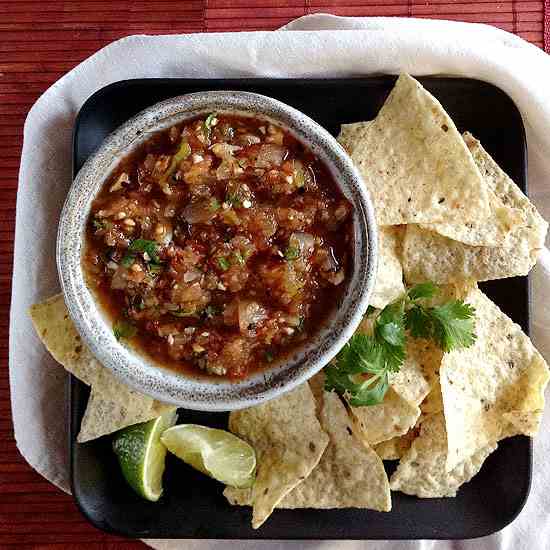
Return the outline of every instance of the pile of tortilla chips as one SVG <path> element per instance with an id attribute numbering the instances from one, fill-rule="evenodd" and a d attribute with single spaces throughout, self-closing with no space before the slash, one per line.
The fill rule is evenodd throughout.
<path id="1" fill-rule="evenodd" d="M 320 375 L 292 393 L 261 406 L 231 414 L 230 429 L 251 443 L 258 451 L 259 478 L 251 490 L 226 489 L 224 493 L 230 503 L 253 506 L 253 526 L 258 528 L 274 508 L 326 508 L 357 507 L 385 511 L 391 508 L 390 489 L 424 498 L 453 497 L 461 485 L 473 478 L 501 439 L 519 434 L 532 436 L 537 432 L 544 405 L 544 391 L 550 376 L 548 366 L 524 333 L 477 286 L 477 281 L 524 275 L 533 267 L 549 227 L 528 199 L 469 132 L 461 135 L 438 101 L 409 75 L 401 75 L 375 120 L 344 125 L 338 139 L 360 171 L 373 200 L 379 226 L 379 267 L 371 306 L 382 308 L 403 294 L 407 285 L 430 280 L 443 286 L 431 305 L 458 298 L 475 306 L 477 340 L 472 347 L 444 354 L 431 341 L 408 338 L 406 360 L 399 373 L 391 374 L 390 387 L 381 405 L 352 407 L 333 393 L 323 392 Z M 400 460 L 397 468 L 388 481 L 382 460 Z M 370 332 L 367 319 L 358 330 Z M 316 452 L 306 453 L 309 443 L 314 442 Z"/>
<path id="2" fill-rule="evenodd" d="M 519 434 L 533 436 L 538 430 L 544 405 L 544 391 L 550 376 L 548 366 L 523 331 L 478 289 L 476 282 L 527 274 L 544 244 L 548 225 L 526 197 L 469 132 L 461 135 L 438 101 L 410 76 L 402 74 L 375 120 L 343 126 L 339 139 L 361 173 L 373 199 L 379 225 L 380 253 L 377 279 L 370 305 L 380 309 L 403 294 L 407 285 L 429 280 L 442 285 L 442 290 L 433 300 L 435 304 L 457 298 L 475 306 L 477 340 L 471 348 L 444 353 L 427 340 L 408 339 L 406 360 L 399 373 L 391 373 L 389 389 L 380 405 L 353 408 L 334 393 L 325 393 L 323 373 L 293 391 L 267 403 L 230 414 L 229 429 L 250 443 L 256 450 L 258 465 L 256 481 L 251 489 L 226 488 L 224 494 L 231 504 L 252 506 L 252 524 L 255 529 L 264 523 L 275 508 L 367 508 L 380 511 L 391 510 L 391 489 L 424 498 L 455 496 L 459 487 L 473 477 L 501 439 Z M 30 309 L 37 332 L 54 358 L 92 389 L 78 440 L 83 442 L 159 415 L 169 407 L 124 386 L 105 369 L 82 343 L 60 295 Z M 385 473 L 383 460 L 400 460 L 390 480 Z M 369 332 L 368 319 L 358 329 Z"/>

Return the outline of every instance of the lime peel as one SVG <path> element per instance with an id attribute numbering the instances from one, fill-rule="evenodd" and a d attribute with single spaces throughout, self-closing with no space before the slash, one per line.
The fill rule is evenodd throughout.
<path id="1" fill-rule="evenodd" d="M 166 449 L 160 439 L 163 432 L 175 424 L 177 416 L 176 410 L 174 409 L 153 420 L 143 423 L 132 425 L 118 432 L 113 439 L 113 449 L 118 459 L 123 475 L 127 482 L 137 494 L 150 501 L 157 501 L 162 494 L 162 477 L 165 467 Z"/>

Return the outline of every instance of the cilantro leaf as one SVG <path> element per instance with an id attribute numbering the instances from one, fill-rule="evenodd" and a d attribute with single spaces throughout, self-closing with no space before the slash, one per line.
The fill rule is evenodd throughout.
<path id="1" fill-rule="evenodd" d="M 439 289 L 432 283 L 423 283 L 412 288 L 401 298 L 387 305 L 377 316 L 374 310 L 369 308 L 366 315 L 372 319 L 372 334 L 355 333 L 338 354 L 334 362 L 325 368 L 325 389 L 344 395 L 352 406 L 368 406 L 381 403 L 389 386 L 389 375 L 393 372 L 398 372 L 406 359 L 406 347 L 407 337 L 432 339 L 444 352 L 471 346 L 475 340 L 475 311 L 473 307 L 459 300 L 451 300 L 439 306 L 427 307 L 422 304 L 422 300 L 432 298 Z"/>
<path id="2" fill-rule="evenodd" d="M 443 351 L 448 352 L 454 349 L 469 347 L 475 342 L 476 336 L 474 330 L 475 309 L 471 305 L 467 304 L 460 300 L 454 300 L 442 305 L 431 309 L 433 328 L 433 338 L 438 345 Z"/>
<path id="3" fill-rule="evenodd" d="M 411 335 L 416 338 L 432 339 L 440 349 L 446 352 L 471 346 L 475 341 L 475 309 L 461 300 L 452 300 L 440 306 L 426 308 L 419 304 L 414 305 L 406 314 L 405 324 Z"/>
<path id="4" fill-rule="evenodd" d="M 433 297 L 437 293 L 439 289 L 434 283 L 430 282 L 424 282 L 426 283 L 421 283 L 414 286 L 407 292 L 407 296 L 411 301 L 415 301 L 421 299 L 428 299 Z"/>
<path id="5" fill-rule="evenodd" d="M 388 372 L 385 372 L 378 376 L 373 377 L 364 382 L 351 398 L 348 400 L 352 406 L 370 406 L 380 404 L 383 400 L 389 386 Z"/>

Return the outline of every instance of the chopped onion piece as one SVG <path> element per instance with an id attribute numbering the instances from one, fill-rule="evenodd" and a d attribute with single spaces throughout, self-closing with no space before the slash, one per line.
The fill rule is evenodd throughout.
<path id="1" fill-rule="evenodd" d="M 211 148 L 212 152 L 218 157 L 222 159 L 227 159 L 232 157 L 234 152 L 238 151 L 242 149 L 242 147 L 234 145 L 231 145 L 227 143 L 215 143 Z"/>
<path id="2" fill-rule="evenodd" d="M 315 243 L 315 238 L 311 234 L 303 232 L 293 232 L 290 237 L 289 244 L 291 247 L 299 249 L 301 257 L 305 256 L 309 254 L 313 251 Z"/>
<path id="3" fill-rule="evenodd" d="M 265 308 L 256 302 L 249 300 L 239 300 L 238 307 L 238 313 L 239 327 L 242 334 L 248 331 L 250 326 L 258 323 L 267 317 L 267 312 Z"/>
<path id="4" fill-rule="evenodd" d="M 202 272 L 200 270 L 196 269 L 191 269 L 185 273 L 183 278 L 186 283 L 194 281 L 198 279 L 202 276 Z"/>
<path id="5" fill-rule="evenodd" d="M 260 168 L 268 168 L 272 166 L 280 166 L 287 154 L 287 149 L 279 145 L 273 144 L 263 144 L 260 148 L 255 164 L 255 167 Z"/>
<path id="6" fill-rule="evenodd" d="M 182 213 L 183 216 L 186 221 L 191 224 L 196 223 L 204 223 L 215 217 L 216 211 L 212 207 L 211 201 L 209 200 L 200 200 L 189 203 L 184 209 Z"/>

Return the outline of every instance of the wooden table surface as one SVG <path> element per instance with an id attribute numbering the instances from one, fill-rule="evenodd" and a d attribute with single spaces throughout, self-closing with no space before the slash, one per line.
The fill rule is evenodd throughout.
<path id="1" fill-rule="evenodd" d="M 16 192 L 24 120 L 29 108 L 46 89 L 65 73 L 103 46 L 116 39 L 138 33 L 161 34 L 274 29 L 297 17 L 310 13 L 321 12 L 350 16 L 368 16 L 383 15 L 428 17 L 488 23 L 517 34 L 548 51 L 550 44 L 550 27 L 544 11 L 550 16 L 550 0 L 502 1 L 432 0 L 175 0 L 148 1 L 128 0 L 44 0 L 40 1 L 0 0 L 0 283 L 0 415 L 0 548 L 114 550 L 146 548 L 141 542 L 122 539 L 99 532 L 82 518 L 72 500 L 33 471 L 20 456 L 15 443 L 11 419 L 8 370 L 8 334 Z"/>

